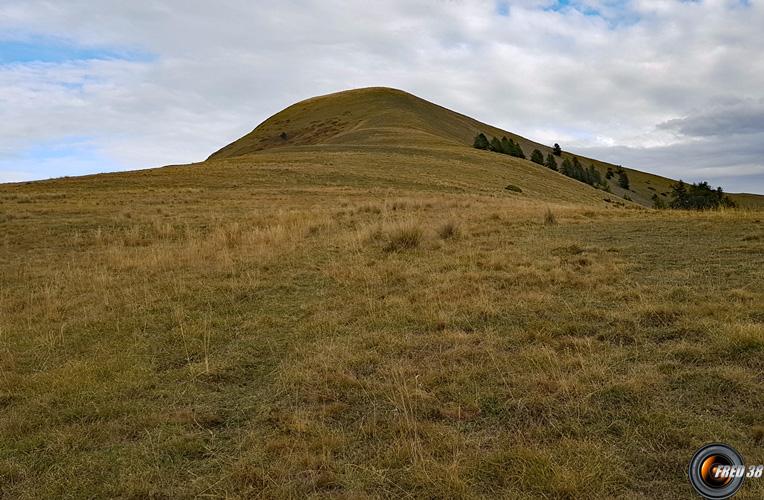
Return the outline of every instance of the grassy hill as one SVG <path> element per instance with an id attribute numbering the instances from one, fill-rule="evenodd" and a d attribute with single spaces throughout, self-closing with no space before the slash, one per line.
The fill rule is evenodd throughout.
<path id="1" fill-rule="evenodd" d="M 372 89 L 299 103 L 200 164 L 0 186 L 0 498 L 381 498 L 690 498 L 685 468 L 696 447 L 713 440 L 731 443 L 752 464 L 764 463 L 764 281 L 762 212 L 746 209 L 699 213 L 649 210 L 531 163 L 469 147 L 475 131 L 492 129 L 403 93 Z M 762 498 L 764 482 L 750 479 L 737 498 Z"/>
<path id="2" fill-rule="evenodd" d="M 408 145 L 422 148 L 454 150 L 471 145 L 476 134 L 482 131 L 489 137 L 508 137 L 519 143 L 529 158 L 532 149 L 539 149 L 545 155 L 552 151 L 550 146 L 537 143 L 513 133 L 488 125 L 399 90 L 375 87 L 341 92 L 313 98 L 294 104 L 265 121 L 250 133 L 213 154 L 210 159 L 232 158 L 268 150 L 289 150 L 301 146 L 397 147 Z M 611 191 L 617 196 L 630 198 L 635 202 L 649 207 L 653 206 L 652 198 L 655 193 L 665 201 L 670 201 L 671 186 L 676 180 L 624 167 L 631 181 L 630 190 L 621 189 L 615 177 L 608 182 Z M 732 194 L 732 199 L 742 206 L 764 206 L 764 196 Z M 586 168 L 592 163 L 603 177 L 609 168 L 616 170 L 618 166 L 575 154 Z M 487 158 L 475 159 L 476 163 L 484 164 Z M 574 157 L 572 153 L 564 152 L 563 157 Z"/>

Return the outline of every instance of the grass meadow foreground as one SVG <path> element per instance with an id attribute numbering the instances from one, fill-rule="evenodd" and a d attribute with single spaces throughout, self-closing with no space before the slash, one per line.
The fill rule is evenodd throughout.
<path id="1" fill-rule="evenodd" d="M 741 210 L 706 213 L 669 212 L 533 200 L 497 188 L 496 193 L 338 185 L 250 188 L 245 184 L 120 185 L 115 175 L 99 182 L 74 179 L 0 187 L 0 494 L 8 498 L 366 497 L 675 498 L 692 496 L 685 469 L 694 450 L 708 441 L 728 441 L 751 463 L 764 463 L 764 213 Z M 764 498 L 764 480 L 750 480 L 738 498 Z"/>

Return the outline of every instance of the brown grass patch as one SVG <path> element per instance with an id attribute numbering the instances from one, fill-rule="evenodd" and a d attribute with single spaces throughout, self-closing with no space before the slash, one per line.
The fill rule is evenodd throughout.
<path id="1" fill-rule="evenodd" d="M 414 249 L 418 247 L 422 241 L 424 233 L 422 229 L 418 224 L 407 222 L 396 224 L 386 230 L 383 236 L 384 240 L 383 250 L 386 252 L 399 252 Z"/>
<path id="2" fill-rule="evenodd" d="M 547 209 L 544 216 L 544 224 L 549 226 L 558 224 L 557 223 L 557 218 L 553 212 L 552 213 L 551 209 L 547 208 Z"/>
<path id="3" fill-rule="evenodd" d="M 440 238 L 446 240 L 458 238 L 460 234 L 460 230 L 458 224 L 453 221 L 449 221 L 439 226 L 436 232 Z"/>

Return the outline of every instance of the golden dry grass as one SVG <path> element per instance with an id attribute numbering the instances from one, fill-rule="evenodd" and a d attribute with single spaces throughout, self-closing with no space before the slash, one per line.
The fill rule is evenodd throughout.
<path id="1" fill-rule="evenodd" d="M 570 181 L 544 173 L 535 184 L 511 159 L 476 173 L 452 167 L 448 175 L 438 161 L 420 164 L 414 173 L 395 151 L 378 156 L 371 167 L 367 156 L 328 152 L 325 156 L 277 155 L 162 170 L 0 187 L 0 492 L 7 497 L 416 497 L 677 498 L 691 495 L 683 470 L 696 447 L 713 439 L 732 443 L 752 463 L 762 463 L 764 311 L 761 213 L 741 210 L 696 214 L 615 208 L 583 185 L 554 200 Z M 763 483 L 749 481 L 739 498 L 761 498 Z M 504 192 L 508 180 L 523 187 L 523 195 Z M 545 224 L 550 211 L 557 224 Z"/>

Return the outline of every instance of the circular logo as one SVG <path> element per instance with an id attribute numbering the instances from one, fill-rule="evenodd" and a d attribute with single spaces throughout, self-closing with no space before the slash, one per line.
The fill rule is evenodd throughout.
<path id="1" fill-rule="evenodd" d="M 732 497 L 742 485 L 744 480 L 744 475 L 736 472 L 744 470 L 744 463 L 740 454 L 730 446 L 719 443 L 712 443 L 704 446 L 697 451 L 690 462 L 689 471 L 690 482 L 699 495 L 707 499 L 717 500 L 726 499 Z"/>

